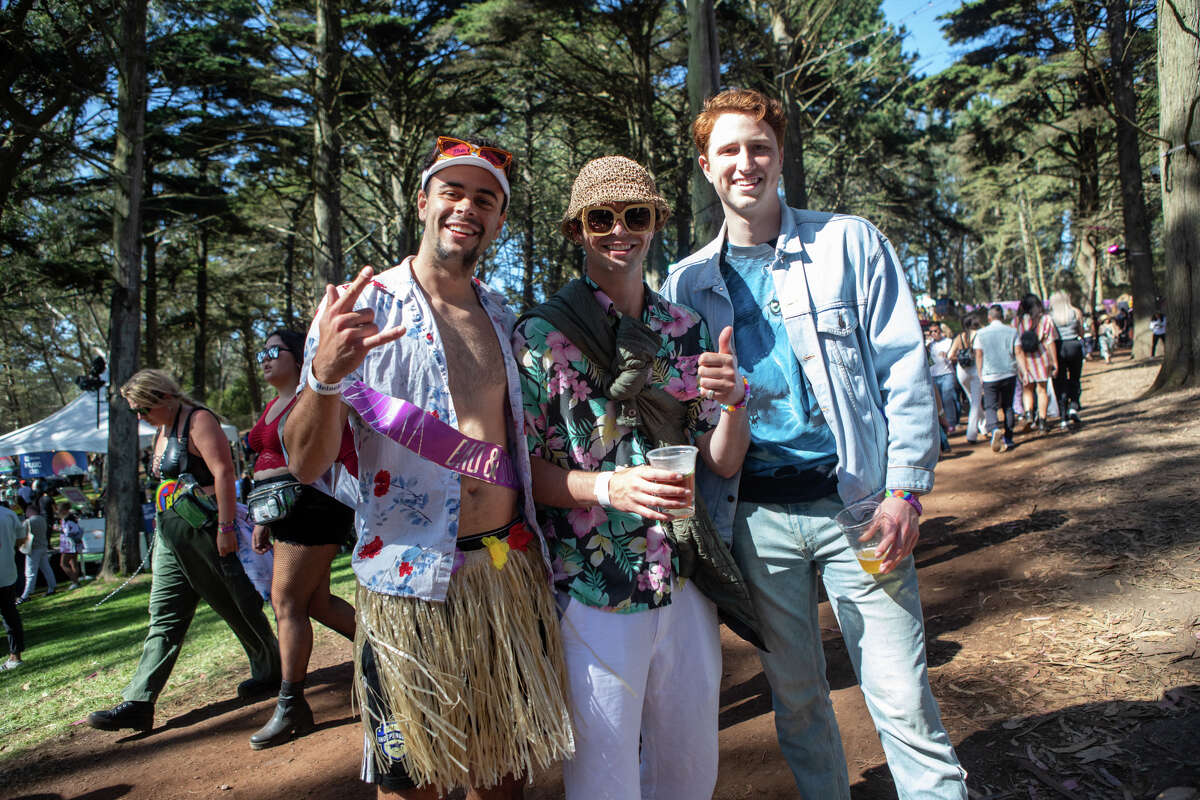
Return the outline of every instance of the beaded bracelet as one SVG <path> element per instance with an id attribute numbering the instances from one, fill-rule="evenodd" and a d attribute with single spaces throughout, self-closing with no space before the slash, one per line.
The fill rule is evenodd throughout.
<path id="1" fill-rule="evenodd" d="M 884 493 L 885 497 L 895 497 L 903 500 L 910 504 L 915 510 L 919 517 L 923 512 L 923 509 L 916 495 L 912 492 L 904 490 L 894 489 L 888 489 Z"/>
<path id="2" fill-rule="evenodd" d="M 745 375 L 742 376 L 744 391 L 744 395 L 741 401 L 736 404 L 722 404 L 722 409 L 723 413 L 730 413 L 734 410 L 738 409 L 745 408 L 751 396 L 749 382 Z"/>
<path id="3" fill-rule="evenodd" d="M 231 533 L 235 531 L 235 522 L 232 521 L 228 522 L 223 522 L 219 523 L 218 527 L 219 533 Z"/>

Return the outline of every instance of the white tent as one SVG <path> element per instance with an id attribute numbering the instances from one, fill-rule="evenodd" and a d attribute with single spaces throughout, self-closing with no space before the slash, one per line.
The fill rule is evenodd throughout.
<path id="1" fill-rule="evenodd" d="M 106 453 L 108 446 L 108 404 L 102 391 L 100 395 L 99 408 L 99 426 L 97 426 L 97 393 L 85 392 L 54 413 L 39 421 L 0 437 L 0 455 L 14 455 L 26 453 L 67 450 Z M 139 422 L 139 446 L 143 448 L 151 445 L 156 429 L 147 423 Z M 230 442 L 236 441 L 237 431 L 233 425 L 222 424 L 222 428 Z"/>

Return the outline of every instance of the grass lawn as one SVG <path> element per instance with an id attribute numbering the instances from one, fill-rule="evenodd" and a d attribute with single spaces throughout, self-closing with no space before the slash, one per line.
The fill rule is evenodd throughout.
<path id="1" fill-rule="evenodd" d="M 120 693 L 133 674 L 148 627 L 148 601 L 152 576 L 141 575 L 98 609 L 94 606 L 122 581 L 89 581 L 77 590 L 66 591 L 63 583 L 51 598 L 38 594 L 19 608 L 25 630 L 24 667 L 0 673 L 0 769 L 48 740 L 61 736 L 93 710 L 110 707 L 121 701 Z M 248 662 L 237 639 L 221 619 L 201 601 L 181 653 L 159 704 L 187 698 L 196 706 L 195 697 L 232 697 L 237 683 L 249 676 Z M 341 554 L 333 563 L 332 591 L 353 603 L 354 581 L 347 554 Z M 322 635 L 338 636 L 315 624 L 318 641 Z"/>

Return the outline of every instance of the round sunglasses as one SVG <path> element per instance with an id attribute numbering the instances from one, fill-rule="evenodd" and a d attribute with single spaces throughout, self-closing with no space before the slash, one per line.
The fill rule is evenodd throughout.
<path id="1" fill-rule="evenodd" d="M 581 216 L 584 228 L 590 234 L 600 236 L 609 234 L 615 227 L 618 219 L 626 230 L 633 233 L 644 233 L 653 229 L 655 221 L 655 209 L 653 205 L 644 203 L 627 204 L 620 212 L 608 206 L 591 206 L 585 209 Z"/>

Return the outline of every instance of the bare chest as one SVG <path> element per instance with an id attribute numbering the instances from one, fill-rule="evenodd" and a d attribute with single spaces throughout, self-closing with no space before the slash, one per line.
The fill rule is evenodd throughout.
<path id="1" fill-rule="evenodd" d="M 446 359 L 450 390 L 458 417 L 477 417 L 482 410 L 496 407 L 507 393 L 507 380 L 503 354 L 490 319 L 482 309 L 469 311 L 434 308 Z"/>

